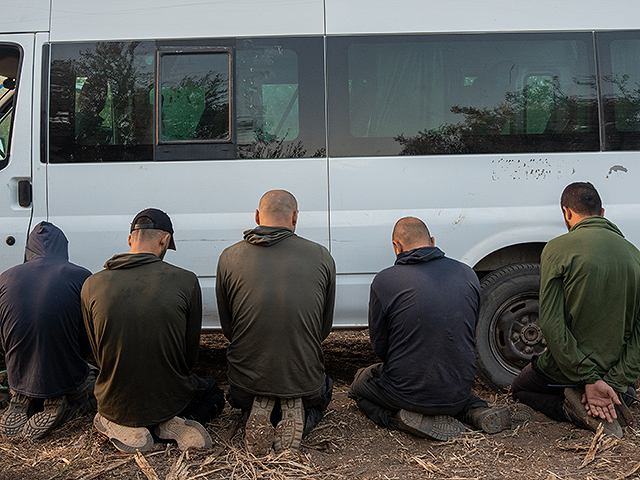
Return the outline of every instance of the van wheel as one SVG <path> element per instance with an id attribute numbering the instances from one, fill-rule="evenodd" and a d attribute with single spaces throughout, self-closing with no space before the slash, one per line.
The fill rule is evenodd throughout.
<path id="1" fill-rule="evenodd" d="M 541 354 L 547 347 L 538 323 L 539 295 L 540 278 L 538 264 L 514 264 L 496 270 L 485 277 L 481 285 L 481 305 L 477 329 L 477 360 L 478 376 L 489 387 L 497 391 L 505 391 L 525 365 L 530 362 L 532 356 Z"/>

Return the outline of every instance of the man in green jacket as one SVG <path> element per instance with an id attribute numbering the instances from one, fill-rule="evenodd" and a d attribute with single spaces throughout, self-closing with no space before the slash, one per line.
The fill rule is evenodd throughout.
<path id="1" fill-rule="evenodd" d="M 541 277 L 539 322 L 547 344 L 547 350 L 529 364 L 513 382 L 512 393 L 515 398 L 558 421 L 569 420 L 578 425 L 595 431 L 601 422 L 605 433 L 622 437 L 622 427 L 631 423 L 632 419 L 623 400 L 633 391 L 632 386 L 640 374 L 640 253 L 604 215 L 600 197 L 592 184 L 577 182 L 566 187 L 561 198 L 561 207 L 569 233 L 552 240 L 545 246 L 541 256 Z"/>
<path id="2" fill-rule="evenodd" d="M 211 438 L 202 425 L 221 412 L 224 406 L 223 393 L 213 378 L 202 379 L 190 372 L 197 359 L 201 327 L 202 307 L 201 292 L 196 274 L 162 261 L 168 249 L 175 249 L 172 225 L 167 213 L 151 208 L 141 211 L 133 220 L 129 239 L 130 253 L 117 255 L 106 262 L 104 270 L 89 277 L 82 288 L 81 296 L 83 316 L 93 353 L 100 371 L 94 387 L 99 409 L 94 421 L 96 429 L 109 438 L 119 450 L 130 453 L 151 449 L 155 445 L 150 429 L 160 438 L 176 440 L 180 449 L 211 446 Z"/>
<path id="3" fill-rule="evenodd" d="M 226 249 L 220 257 L 217 271 L 216 290 L 221 326 L 230 344 L 227 349 L 229 388 L 227 397 L 231 406 L 242 409 L 247 419 L 245 434 L 248 451 L 257 456 L 267 455 L 273 445 L 277 452 L 298 448 L 302 437 L 317 424 L 331 399 L 332 381 L 325 373 L 321 343 L 331 331 L 335 296 L 335 264 L 327 249 L 321 245 L 299 237 L 294 233 L 298 217 L 296 198 L 285 190 L 272 190 L 263 196 L 254 216 L 258 227 L 244 232 L 244 240 Z"/>

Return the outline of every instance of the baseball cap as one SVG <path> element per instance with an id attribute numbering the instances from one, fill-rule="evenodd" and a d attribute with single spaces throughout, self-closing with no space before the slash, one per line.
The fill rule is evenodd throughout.
<path id="1" fill-rule="evenodd" d="M 155 229 L 164 231 L 171 234 L 170 243 L 168 248 L 171 249 L 176 250 L 175 244 L 173 236 L 174 232 L 170 218 L 166 213 L 158 209 L 152 208 L 148 208 L 138 213 L 134 218 L 131 224 L 130 232 L 142 229 Z M 137 223 L 142 217 L 151 220 L 151 223 Z"/>

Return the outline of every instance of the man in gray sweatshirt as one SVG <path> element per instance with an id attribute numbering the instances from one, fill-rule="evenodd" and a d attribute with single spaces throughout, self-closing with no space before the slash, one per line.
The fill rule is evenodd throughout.
<path id="1" fill-rule="evenodd" d="M 335 293 L 335 264 L 327 248 L 294 234 L 298 218 L 297 200 L 286 190 L 272 190 L 263 196 L 254 216 L 258 227 L 244 232 L 244 240 L 226 249 L 220 257 L 217 272 L 216 291 L 221 324 L 224 334 L 230 342 L 227 352 L 229 384 L 228 399 L 233 407 L 242 409 L 247 419 L 246 438 L 248 450 L 257 456 L 267 455 L 273 444 L 277 452 L 298 447 L 302 437 L 318 423 L 331 398 L 332 381 L 325 373 L 321 343 L 331 331 Z"/>

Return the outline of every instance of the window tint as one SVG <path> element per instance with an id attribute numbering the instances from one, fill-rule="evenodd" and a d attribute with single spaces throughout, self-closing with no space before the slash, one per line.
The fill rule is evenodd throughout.
<path id="1" fill-rule="evenodd" d="M 12 128 L 15 97 L 18 74 L 18 69 L 20 61 L 20 52 L 17 48 L 10 46 L 0 45 L 0 170 L 8 165 L 9 158 L 10 144 Z"/>
<path id="2" fill-rule="evenodd" d="M 324 94 L 323 43 L 321 38 L 304 38 L 300 39 L 255 39 L 239 42 L 236 54 L 236 91 L 238 158 L 289 158 L 322 156 L 326 155 L 325 149 Z"/>
<path id="3" fill-rule="evenodd" d="M 324 44 L 322 37 L 312 38 L 207 39 L 188 41 L 128 42 L 109 42 L 53 45 L 50 78 L 49 134 L 49 162 L 167 161 L 248 158 L 301 158 L 325 155 Z M 158 88 L 155 84 L 156 59 L 158 66 Z"/>
<path id="4" fill-rule="evenodd" d="M 597 34 L 597 42 L 599 50 L 601 80 L 605 125 L 605 149 L 612 150 L 640 150 L 640 32 L 612 32 Z"/>
<path id="5" fill-rule="evenodd" d="M 54 163 L 63 162 L 102 162 L 151 160 L 153 156 L 153 110 L 154 48 L 151 42 L 101 42 L 81 44 L 54 44 L 51 48 L 49 126 L 49 161 Z"/>
<path id="6" fill-rule="evenodd" d="M 329 136 L 330 156 L 465 153 L 537 152 L 598 150 L 598 133 L 594 59 L 591 34 L 503 34 L 499 35 L 443 35 L 328 38 Z"/>
<path id="7" fill-rule="evenodd" d="M 160 137 L 163 142 L 202 140 L 230 140 L 229 94 L 230 96 L 229 78 L 230 55 L 226 53 L 200 53 L 196 54 L 165 54 L 160 57 L 161 79 L 161 122 Z"/>

